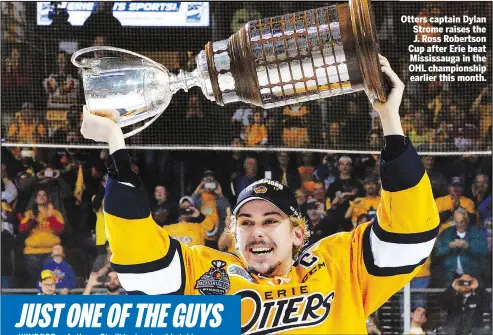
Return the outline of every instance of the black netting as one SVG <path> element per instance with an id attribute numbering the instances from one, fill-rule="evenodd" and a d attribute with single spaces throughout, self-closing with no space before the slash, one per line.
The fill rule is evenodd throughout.
<path id="1" fill-rule="evenodd" d="M 158 27 L 164 19 L 160 15 L 191 4 L 138 3 L 131 6 L 141 6 L 139 11 L 131 10 L 130 3 L 81 3 L 50 2 L 26 3 L 4 2 L 2 6 L 2 135 L 5 143 L 43 143 L 62 146 L 66 144 L 95 145 L 79 137 L 81 107 L 85 102 L 82 81 L 76 69 L 70 62 L 71 55 L 76 49 L 96 45 L 111 45 L 140 53 L 164 65 L 172 72 L 195 69 L 195 57 L 209 40 L 216 41 L 227 38 L 250 20 L 335 4 L 322 2 L 284 3 L 280 2 L 238 3 L 215 2 L 189 8 L 183 19 L 167 19 L 174 26 Z M 381 50 L 407 86 L 401 107 L 402 121 L 406 132 L 420 150 L 435 152 L 491 151 L 491 2 L 474 3 L 416 2 L 406 3 L 376 2 L 372 4 Z M 242 103 L 232 103 L 221 107 L 205 98 L 199 88 L 193 88 L 187 93 L 180 91 L 173 96 L 170 104 L 155 123 L 128 142 L 133 146 L 197 148 L 243 146 L 255 146 L 269 149 L 290 148 L 337 150 L 378 150 L 381 146 L 381 129 L 379 120 L 363 91 L 287 106 L 258 111 L 258 119 L 254 121 L 255 107 Z M 465 47 L 469 45 L 486 48 L 475 54 L 488 57 L 485 62 L 479 61 L 470 63 L 486 66 L 483 76 L 486 81 L 411 81 L 411 76 L 423 75 L 408 66 L 418 63 L 410 55 L 409 44 L 427 47 L 433 44 L 447 46 L 454 43 L 413 43 L 413 39 L 425 35 L 413 33 L 413 24 L 404 21 L 402 17 L 459 17 L 465 15 L 485 18 L 487 22 L 433 25 L 443 27 L 486 27 L 486 33 L 469 34 L 486 38 L 486 43 L 455 43 Z M 452 65 L 448 63 L 424 61 L 425 65 Z M 461 52 L 446 52 L 442 55 L 461 56 Z M 434 24 L 419 24 L 426 29 Z M 455 72 L 455 76 L 472 73 Z"/>

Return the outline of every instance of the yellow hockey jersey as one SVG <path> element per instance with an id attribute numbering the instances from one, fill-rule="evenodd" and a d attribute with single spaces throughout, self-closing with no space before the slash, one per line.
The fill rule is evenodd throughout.
<path id="1" fill-rule="evenodd" d="M 349 233 L 340 233 L 321 240 L 302 253 L 287 276 L 268 278 L 249 273 L 244 262 L 236 256 L 201 246 L 188 247 L 169 237 L 168 233 L 153 221 L 146 199 L 147 195 L 144 189 L 108 179 L 105 202 L 105 215 L 109 241 L 113 254 L 111 260 L 113 269 L 118 272 L 120 282 L 129 294 L 235 294 L 241 296 L 241 329 L 243 334 L 267 334 L 272 333 L 295 334 L 366 334 L 365 319 L 411 280 L 431 252 L 438 231 L 439 217 L 428 177 L 414 148 L 409 144 L 400 156 L 381 165 L 382 185 L 381 200 L 376 219 L 369 223 L 361 225 Z"/>

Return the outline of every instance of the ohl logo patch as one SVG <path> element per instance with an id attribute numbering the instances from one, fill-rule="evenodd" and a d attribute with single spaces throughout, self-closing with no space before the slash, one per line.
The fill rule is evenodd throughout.
<path id="1" fill-rule="evenodd" d="M 226 264 L 224 261 L 219 260 L 215 260 L 211 262 L 213 266 L 210 270 L 201 276 L 197 281 L 195 287 L 202 295 L 223 295 L 229 290 L 230 284 L 230 280 L 228 274 L 224 268 Z"/>

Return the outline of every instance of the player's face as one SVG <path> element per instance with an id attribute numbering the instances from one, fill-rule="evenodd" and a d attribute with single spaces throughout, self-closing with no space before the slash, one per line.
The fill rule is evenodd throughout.
<path id="1" fill-rule="evenodd" d="M 291 268 L 293 246 L 300 246 L 303 241 L 303 233 L 301 227 L 292 227 L 289 217 L 275 206 L 268 202 L 263 200 L 252 200 L 241 207 L 237 215 L 237 245 L 242 256 L 245 260 L 249 269 L 262 275 L 266 276 L 285 275 Z"/>
<path id="2" fill-rule="evenodd" d="M 56 287 L 56 284 L 55 279 L 51 278 L 47 278 L 47 279 L 40 283 L 41 290 L 44 295 L 53 295 L 55 291 Z"/>

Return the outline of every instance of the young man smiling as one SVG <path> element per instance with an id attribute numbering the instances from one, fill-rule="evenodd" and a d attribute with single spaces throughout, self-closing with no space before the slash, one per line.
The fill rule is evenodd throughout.
<path id="1" fill-rule="evenodd" d="M 111 154 L 107 162 L 109 178 L 104 202 L 105 220 L 112 253 L 112 268 L 117 271 L 122 286 L 130 293 L 160 294 L 236 294 L 242 297 L 241 324 L 243 334 L 262 334 L 286 332 L 302 332 L 306 334 L 361 334 L 366 332 L 365 319 L 412 278 L 431 252 L 438 231 L 439 217 L 433 197 L 429 180 L 417 153 L 403 133 L 398 112 L 404 86 L 384 57 L 380 56 L 382 70 L 392 82 L 393 87 L 386 103 L 373 102 L 373 107 L 380 115 L 386 142 L 381 158 L 382 197 L 376 218 L 371 222 L 359 225 L 351 233 L 340 233 L 321 240 L 298 255 L 308 234 L 305 219 L 300 215 L 293 192 L 280 182 L 264 179 L 251 184 L 242 191 L 232 212 L 230 232 L 235 236 L 238 256 L 199 246 L 188 248 L 172 238 L 153 221 L 147 200 L 147 195 L 138 176 L 132 172 L 121 129 L 112 120 L 92 115 L 86 108 L 81 131 L 84 137 L 109 144 Z"/>

